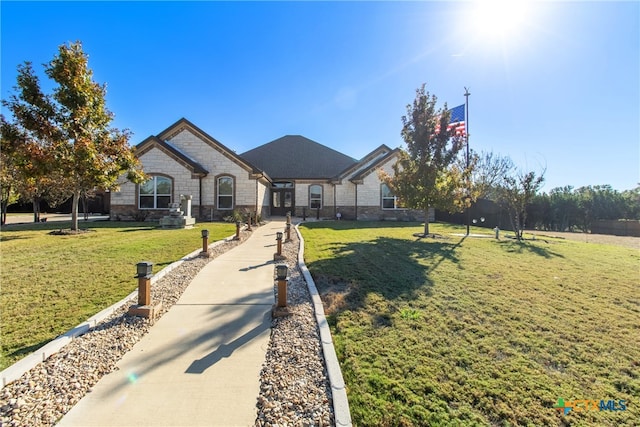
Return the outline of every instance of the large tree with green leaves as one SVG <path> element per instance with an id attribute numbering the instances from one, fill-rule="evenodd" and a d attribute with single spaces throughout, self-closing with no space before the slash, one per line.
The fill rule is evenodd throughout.
<path id="1" fill-rule="evenodd" d="M 425 211 L 424 235 L 429 235 L 429 208 L 437 208 L 451 211 L 460 210 L 469 205 L 473 197 L 469 192 L 469 184 L 471 168 L 466 168 L 466 162 L 457 162 L 465 143 L 464 137 L 456 135 L 447 129 L 450 119 L 446 103 L 442 109 L 436 109 L 437 97 L 426 91 L 424 83 L 416 92 L 415 98 L 412 104 L 407 105 L 407 115 L 402 117 L 403 128 L 401 133 L 406 145 L 406 150 L 400 150 L 398 161 L 394 165 L 394 175 L 380 174 L 382 178 L 406 207 Z"/>
<path id="2" fill-rule="evenodd" d="M 72 230 L 78 230 L 78 203 L 82 194 L 87 193 L 96 188 L 107 189 L 116 188 L 118 178 L 126 173 L 129 179 L 138 182 L 144 178 L 140 165 L 128 143 L 130 132 L 110 127 L 114 115 L 106 108 L 106 86 L 93 82 L 93 73 L 88 66 L 88 56 L 84 53 L 80 42 L 60 46 L 58 54 L 45 66 L 45 74 L 56 83 L 51 95 L 42 94 L 38 80 L 29 62 L 18 68 L 17 96 L 12 96 L 5 104 L 12 112 L 19 127 L 27 133 L 30 140 L 36 141 L 46 149 L 51 173 L 65 178 L 58 185 L 73 197 L 72 210 Z"/>

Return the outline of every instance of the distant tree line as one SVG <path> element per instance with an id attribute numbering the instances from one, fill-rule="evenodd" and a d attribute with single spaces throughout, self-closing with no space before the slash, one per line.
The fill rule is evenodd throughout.
<path id="1" fill-rule="evenodd" d="M 525 228 L 533 228 L 552 231 L 574 231 L 589 232 L 597 220 L 640 220 L 640 185 L 632 190 L 618 191 L 607 185 L 585 186 L 575 189 L 571 186 L 554 188 L 548 193 L 538 191 L 544 180 L 544 173 L 524 172 L 519 171 L 509 157 L 490 152 L 472 153 L 475 158 L 475 167 L 472 173 L 472 182 L 475 196 L 474 200 L 484 199 L 493 203 L 504 215 L 498 214 L 497 218 L 508 218 L 508 222 L 502 221 L 501 227 L 510 227 L 520 235 Z M 444 215 L 440 217 L 462 220 L 461 215 Z M 498 224 L 480 223 L 475 217 L 477 224 L 492 227 Z M 475 216 L 482 216 L 477 207 L 473 207 Z M 492 217 L 496 217 L 496 212 L 492 211 Z"/>
<path id="2" fill-rule="evenodd" d="M 576 189 L 570 186 L 554 188 L 548 193 L 542 193 L 535 196 L 527 208 L 531 226 L 544 230 L 561 231 L 578 231 L 587 232 L 591 230 L 595 221 L 602 220 L 616 220 L 621 219 L 640 220 L 640 185 L 634 189 L 620 192 L 614 189 L 609 185 L 584 186 Z"/>

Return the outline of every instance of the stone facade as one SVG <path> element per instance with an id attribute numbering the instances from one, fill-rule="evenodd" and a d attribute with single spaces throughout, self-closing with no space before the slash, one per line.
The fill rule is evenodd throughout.
<path id="1" fill-rule="evenodd" d="M 251 166 L 221 144 L 185 120 L 181 120 L 155 138 L 143 141 L 137 148 L 139 158 L 147 175 L 152 176 L 162 176 L 170 179 L 172 184 L 171 201 L 179 201 L 181 195 L 190 195 L 192 199 L 192 215 L 199 221 L 221 220 L 237 211 L 256 212 L 260 215 L 264 215 L 265 206 L 269 184 L 266 178 L 255 173 Z M 129 182 L 123 182 L 119 191 L 112 193 L 111 217 L 117 219 L 126 219 L 145 218 L 149 220 L 158 220 L 167 214 L 169 208 L 155 209 L 142 209 L 138 208 L 139 186 Z M 218 181 L 222 178 L 230 178 L 233 182 L 230 206 L 220 206 Z"/>
<path id="2" fill-rule="evenodd" d="M 258 170 L 239 156 L 183 118 L 155 137 L 151 137 L 136 146 L 138 156 L 147 175 L 162 177 L 171 181 L 171 202 L 178 202 L 182 195 L 190 195 L 192 200 L 192 216 L 199 221 L 210 221 L 221 220 L 232 215 L 236 210 L 244 214 L 255 213 L 265 218 L 270 216 L 272 181 L 266 173 Z M 294 196 L 291 212 L 294 216 L 311 218 L 334 219 L 338 212 L 344 220 L 424 220 L 424 212 L 402 209 L 383 209 L 381 183 L 378 171 L 382 169 L 389 174 L 393 173 L 392 167 L 396 160 L 396 151 L 383 145 L 370 153 L 339 176 L 319 179 L 298 179 L 292 177 Z M 111 219 L 158 220 L 168 214 L 168 207 L 160 209 L 139 209 L 140 186 L 122 179 L 120 190 L 111 193 Z M 322 185 L 321 210 L 311 208 L 310 189 L 312 185 Z M 228 182 L 229 178 L 233 182 L 231 194 L 219 194 L 219 182 Z"/>

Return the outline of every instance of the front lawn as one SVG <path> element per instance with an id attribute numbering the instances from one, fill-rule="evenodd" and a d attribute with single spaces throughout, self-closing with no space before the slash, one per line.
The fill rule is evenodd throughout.
<path id="1" fill-rule="evenodd" d="M 305 260 L 322 294 L 346 383 L 353 420 L 357 426 L 492 425 L 601 425 L 605 426 L 636 425 L 640 417 L 640 314 L 639 264 L 640 254 L 635 249 L 546 238 L 520 243 L 511 239 L 467 238 L 451 235 L 465 232 L 464 228 L 437 224 L 430 228 L 442 238 L 417 239 L 413 234 L 422 232 L 422 224 L 346 222 L 314 222 L 299 227 L 305 239 Z M 560 397 L 566 402 L 578 400 L 614 401 L 625 400 L 625 411 L 571 410 L 566 416 L 556 409 Z M 472 233 L 492 234 L 490 230 L 472 229 Z"/>
<path id="2" fill-rule="evenodd" d="M 39 223 L 3 227 L 0 236 L 1 269 L 0 274 L 0 325 L 2 337 L 2 350 L 0 356 L 0 371 L 103 309 L 119 301 L 137 288 L 136 263 L 143 261 L 152 261 L 154 273 L 202 246 L 201 229 L 210 230 L 210 243 L 234 234 L 236 225 L 225 223 L 198 224 L 194 229 L 162 230 L 149 223 L 103 222 L 80 223 L 92 231 L 78 235 L 50 235 L 50 231 L 71 227 L 69 222 Z"/>

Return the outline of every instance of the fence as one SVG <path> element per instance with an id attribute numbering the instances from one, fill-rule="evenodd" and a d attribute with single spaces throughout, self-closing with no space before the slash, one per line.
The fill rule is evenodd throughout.
<path id="1" fill-rule="evenodd" d="M 591 234 L 603 234 L 623 236 L 631 236 L 640 237 L 640 220 L 600 220 L 594 222 L 591 228 Z"/>

